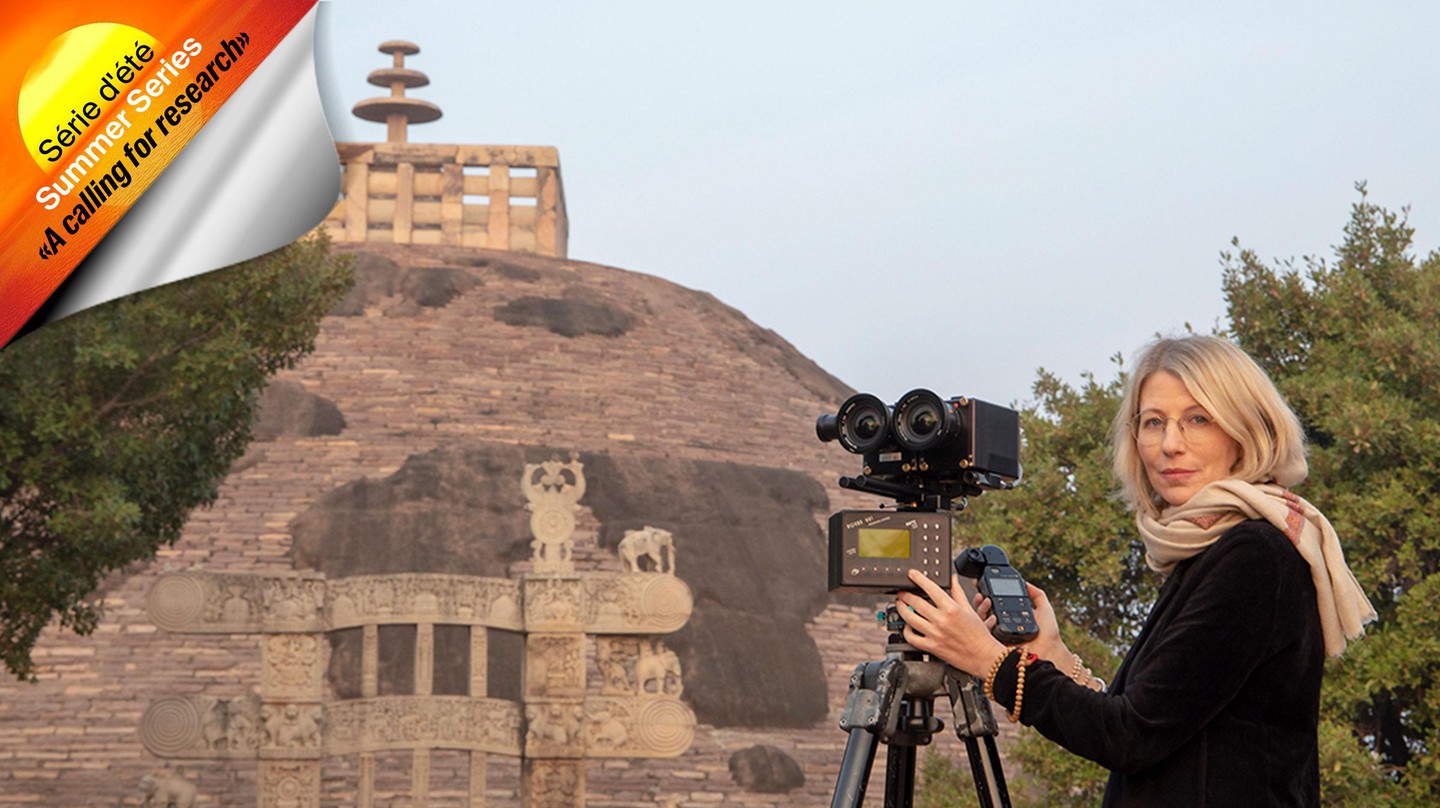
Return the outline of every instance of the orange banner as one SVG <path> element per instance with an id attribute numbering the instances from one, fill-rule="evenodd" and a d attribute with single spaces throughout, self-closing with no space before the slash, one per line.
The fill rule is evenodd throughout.
<path id="1" fill-rule="evenodd" d="M 0 175 L 8 179 L 0 193 L 0 345 L 10 342 L 196 134 L 314 4 L 317 0 L 261 0 L 199 3 L 174 0 L 131 0 L 103 6 L 7 3 L 0 7 L 0 51 L 8 56 L 0 70 L 0 110 L 15 111 L 14 125 L 0 127 Z"/>

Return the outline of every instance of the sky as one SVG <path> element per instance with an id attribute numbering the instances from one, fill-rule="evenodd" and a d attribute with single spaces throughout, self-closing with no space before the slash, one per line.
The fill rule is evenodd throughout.
<path id="1" fill-rule="evenodd" d="M 412 142 L 548 145 L 558 147 L 570 226 L 568 257 L 650 274 L 713 295 L 779 335 L 848 385 L 892 401 L 916 386 L 1011 405 L 1030 403 L 1038 368 L 1078 385 L 1087 371 L 1110 380 L 1116 353 L 1129 357 L 1156 335 L 1225 325 L 1221 256 L 1235 238 L 1268 262 L 1332 256 L 1363 180 L 1373 202 L 1395 210 L 1408 206 L 1420 256 L 1440 242 L 1440 48 L 1440 5 L 1433 2 L 990 3 L 964 2 L 419 2 L 324 0 L 317 25 L 317 69 L 331 130 L 339 141 L 383 141 L 384 127 L 349 115 L 354 102 L 388 92 L 364 82 L 369 71 L 390 64 L 375 48 L 384 39 L 409 39 L 422 49 L 405 66 L 426 72 L 432 84 L 408 92 L 442 107 L 441 120 L 409 129 Z"/>

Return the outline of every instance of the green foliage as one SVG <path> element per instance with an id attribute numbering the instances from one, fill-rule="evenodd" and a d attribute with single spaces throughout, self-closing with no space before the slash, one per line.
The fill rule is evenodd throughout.
<path id="1" fill-rule="evenodd" d="M 1412 253 L 1413 233 L 1404 216 L 1372 204 L 1360 185 L 1361 200 L 1354 207 L 1333 261 L 1305 259 L 1300 267 L 1265 267 L 1249 249 L 1225 255 L 1224 286 L 1229 304 L 1232 336 L 1266 366 L 1301 416 L 1312 438 L 1311 477 L 1301 492 L 1327 512 L 1345 544 L 1348 560 L 1380 615 L 1364 640 L 1328 669 L 1323 709 L 1326 721 L 1363 742 L 1368 761 L 1352 756 L 1332 730 L 1324 782 L 1327 802 L 1349 804 L 1363 793 L 1365 804 L 1432 805 L 1440 796 L 1440 692 L 1434 685 L 1440 662 L 1440 516 L 1431 505 L 1440 493 L 1440 341 L 1434 330 L 1440 308 L 1440 254 L 1418 260 Z"/>
<path id="2" fill-rule="evenodd" d="M 1305 423 L 1312 442 L 1310 479 L 1297 490 L 1329 515 L 1343 541 L 1348 561 L 1381 616 L 1362 641 L 1328 664 L 1321 707 L 1320 747 L 1323 799 L 1329 805 L 1423 806 L 1440 799 L 1440 548 L 1440 431 L 1440 253 L 1418 259 L 1411 253 L 1413 232 L 1404 216 L 1371 204 L 1363 185 L 1333 260 L 1310 259 L 1269 267 L 1237 243 L 1221 257 L 1230 324 L 1226 333 L 1265 366 Z M 1023 410 L 1025 479 L 1016 492 L 987 494 L 956 522 L 969 543 L 997 543 L 1007 548 L 1017 566 L 1050 594 L 1064 625 L 1066 640 L 1103 677 L 1113 672 L 1153 600 L 1160 577 L 1146 570 L 1132 517 L 1110 496 L 1114 488 L 1104 437 L 1125 377 L 1122 365 L 1109 383 L 1088 376 L 1077 389 L 1041 370 L 1034 392 L 1037 403 Z M 1025 729 L 1007 759 L 1019 765 L 1011 787 L 1017 805 L 1095 804 L 1106 773 Z"/>
<path id="3" fill-rule="evenodd" d="M 92 595 L 107 573 L 152 557 L 160 546 L 175 542 L 192 509 L 215 500 L 218 482 L 248 445 L 257 393 L 273 374 L 312 350 L 321 318 L 353 282 L 348 260 L 331 256 L 324 238 L 312 238 L 233 267 L 97 306 L 35 331 L 0 351 L 0 660 L 18 678 L 32 677 L 31 651 L 39 634 L 53 619 L 82 635 L 94 629 L 101 611 Z"/>
<path id="4" fill-rule="evenodd" d="M 1033 391 L 1037 402 L 1023 409 L 1025 478 L 1015 492 L 984 494 L 957 522 L 960 539 L 967 545 L 993 543 L 1005 547 L 1015 565 L 1046 592 L 1057 609 L 1066 643 L 1102 678 L 1110 678 L 1141 625 L 1158 590 L 1158 576 L 1147 569 L 1133 516 L 1115 499 L 1107 433 L 1123 390 L 1123 369 L 1104 385 L 1089 375 L 1078 389 L 1041 370 Z M 1005 752 L 1016 770 L 1010 773 L 1012 801 L 1018 806 L 1095 805 L 1109 775 L 1100 766 L 1070 754 L 1033 731 L 1022 729 L 1019 742 Z"/>
<path id="5" fill-rule="evenodd" d="M 967 764 L 951 758 L 945 753 L 955 751 L 957 742 L 952 733 L 936 735 L 935 744 L 918 751 L 919 769 L 915 791 L 915 808 L 967 808 L 978 805 L 973 777 Z M 875 787 L 883 790 L 883 782 L 876 782 Z"/>

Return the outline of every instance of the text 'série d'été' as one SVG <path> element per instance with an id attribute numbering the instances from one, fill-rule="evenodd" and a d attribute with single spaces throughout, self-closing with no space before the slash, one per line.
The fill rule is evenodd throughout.
<path id="1" fill-rule="evenodd" d="M 186 85 L 180 86 L 180 71 L 198 63 L 205 47 L 192 36 L 168 57 L 160 56 L 158 70 L 141 85 L 125 90 L 156 57 L 153 47 L 136 41 L 134 51 L 115 61 L 115 67 L 101 76 L 97 94 L 102 101 L 114 101 L 124 95 L 126 105 L 103 124 L 83 151 L 70 151 L 101 117 L 102 109 L 94 99 L 72 108 L 70 118 L 56 125 L 56 136 L 41 141 L 37 150 L 48 162 L 57 163 L 70 152 L 73 161 L 52 182 L 37 189 L 34 199 L 49 211 L 62 204 L 62 198 L 78 192 L 79 201 L 61 223 L 66 232 L 74 235 L 118 188 L 128 187 L 134 179 L 131 170 L 157 150 L 158 138 L 170 135 L 239 60 L 250 40 L 243 32 L 238 37 L 223 40 L 220 47 Z M 53 228 L 47 228 L 42 258 L 52 256 L 65 241 Z M 89 174 L 119 142 L 122 155 L 92 178 Z M 138 118 L 154 107 L 160 112 L 147 124 Z M 163 109 L 157 107 L 169 93 L 175 93 Z"/>

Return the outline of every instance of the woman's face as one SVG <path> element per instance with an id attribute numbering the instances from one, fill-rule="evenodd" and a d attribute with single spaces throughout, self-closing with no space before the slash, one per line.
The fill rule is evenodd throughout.
<path id="1" fill-rule="evenodd" d="M 1182 505 L 1209 483 L 1229 478 L 1241 454 L 1240 445 L 1217 425 L 1206 410 L 1194 399 L 1180 378 L 1169 371 L 1160 371 L 1150 375 L 1141 385 L 1136 430 L 1137 447 L 1152 487 L 1171 506 Z"/>

